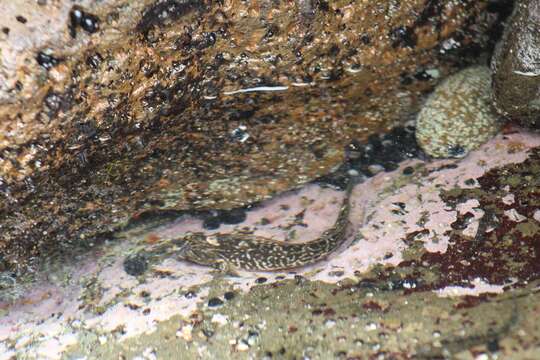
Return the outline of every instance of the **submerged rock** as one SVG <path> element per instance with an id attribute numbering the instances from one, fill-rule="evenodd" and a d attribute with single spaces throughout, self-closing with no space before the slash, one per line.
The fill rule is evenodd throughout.
<path id="1" fill-rule="evenodd" d="M 540 128 L 540 22 L 540 3 L 536 0 L 516 1 L 514 11 L 505 30 L 501 41 L 498 45 L 491 64 L 493 72 L 493 93 L 494 103 L 498 111 L 504 115 L 526 126 L 534 128 Z"/>
<path id="2" fill-rule="evenodd" d="M 364 144 L 370 135 L 384 132 L 409 118 L 419 109 L 421 95 L 435 85 L 437 75 L 444 76 L 470 59 L 468 50 L 489 49 L 488 34 L 498 16 L 486 10 L 487 1 L 429 1 L 422 0 L 366 2 L 279 2 L 142 0 L 129 2 L 114 0 L 98 2 L 59 0 L 37 8 L 0 5 L 0 12 L 25 17 L 25 23 L 10 19 L 0 36 L 0 84 L 0 122 L 0 246 L 4 269 L 23 272 L 28 261 L 59 253 L 58 249 L 90 247 L 110 239 L 109 233 L 147 212 L 232 209 L 267 199 L 280 192 L 292 189 L 332 171 L 343 162 L 343 148 L 353 138 Z M 54 25 L 54 37 L 41 38 L 42 18 Z M 385 169 L 395 167 L 393 160 L 386 156 Z M 37 44 L 18 50 L 20 44 Z"/>
<path id="3" fill-rule="evenodd" d="M 417 117 L 416 128 L 416 137 L 420 146 L 428 155 L 438 158 L 464 157 L 469 151 L 477 148 L 496 134 L 500 127 L 500 121 L 491 107 L 490 70 L 484 66 L 475 66 L 463 70 L 442 82 L 429 97 Z"/>

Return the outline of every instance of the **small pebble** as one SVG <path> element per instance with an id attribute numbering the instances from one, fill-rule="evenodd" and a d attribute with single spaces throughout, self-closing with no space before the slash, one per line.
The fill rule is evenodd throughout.
<path id="1" fill-rule="evenodd" d="M 248 330 L 248 335 L 247 342 L 250 346 L 254 346 L 256 343 L 259 336 L 259 333 L 251 330 L 249 332 Z"/>
<path id="2" fill-rule="evenodd" d="M 193 325 L 189 324 L 189 325 L 184 326 L 179 330 L 176 333 L 176 337 L 181 338 L 189 342 L 192 341 L 193 337 L 192 338 Z"/>
<path id="3" fill-rule="evenodd" d="M 217 298 L 210 298 L 208 301 L 208 307 L 216 307 L 221 306 L 223 305 L 223 301 L 221 299 Z"/>
<path id="4" fill-rule="evenodd" d="M 129 257 L 125 259 L 123 266 L 126 273 L 133 276 L 138 276 L 142 274 L 146 271 L 148 267 L 148 263 L 144 256 L 138 255 L 134 255 L 136 256 Z"/>
<path id="5" fill-rule="evenodd" d="M 239 351 L 247 351 L 249 349 L 249 345 L 245 342 L 242 340 L 237 344 L 236 349 Z"/>
<path id="6" fill-rule="evenodd" d="M 540 222 L 540 209 L 538 210 L 536 210 L 533 214 L 533 219 L 534 219 L 538 222 Z"/>
<path id="7" fill-rule="evenodd" d="M 365 330 L 368 331 L 372 331 L 377 329 L 377 324 L 376 324 L 372 322 L 368 323 L 365 327 Z"/>
<path id="8" fill-rule="evenodd" d="M 60 60 L 54 57 L 55 56 L 39 51 L 36 57 L 36 61 L 37 61 L 39 65 L 48 70 L 53 67 L 57 65 L 60 61 Z"/>
<path id="9" fill-rule="evenodd" d="M 228 224 L 237 224 L 241 223 L 245 221 L 247 216 L 245 210 L 243 209 L 230 209 L 232 210 L 224 211 L 220 212 L 219 219 L 221 223 Z"/>
<path id="10" fill-rule="evenodd" d="M 406 175 L 412 175 L 414 172 L 414 168 L 410 166 L 403 168 L 403 174 Z"/>
<path id="11" fill-rule="evenodd" d="M 214 230 L 219 228 L 221 224 L 221 223 L 218 217 L 207 217 L 209 218 L 205 218 L 202 225 L 204 229 L 209 230 Z"/>
<path id="12" fill-rule="evenodd" d="M 368 168 L 369 172 L 373 175 L 375 175 L 385 170 L 384 167 L 378 164 L 374 164 L 376 165 L 370 165 Z"/>
<path id="13" fill-rule="evenodd" d="M 472 178 L 465 180 L 465 185 L 472 186 L 476 185 L 476 180 Z"/>

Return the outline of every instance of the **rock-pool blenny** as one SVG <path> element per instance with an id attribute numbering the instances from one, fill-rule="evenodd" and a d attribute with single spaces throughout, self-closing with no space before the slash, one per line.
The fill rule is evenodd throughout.
<path id="1" fill-rule="evenodd" d="M 350 196 L 354 185 L 354 180 L 349 180 L 338 216 L 333 226 L 316 239 L 305 243 L 286 243 L 250 234 L 238 233 L 224 234 L 226 233 L 208 234 L 199 232 L 195 233 L 188 233 L 181 237 L 164 241 L 148 249 L 144 249 L 139 256 L 127 257 L 124 268 L 128 270 L 130 262 L 143 257 L 148 259 L 162 255 L 175 257 L 190 262 L 223 270 L 231 270 L 238 269 L 271 271 L 289 269 L 308 265 L 323 259 L 345 242 L 350 209 Z"/>

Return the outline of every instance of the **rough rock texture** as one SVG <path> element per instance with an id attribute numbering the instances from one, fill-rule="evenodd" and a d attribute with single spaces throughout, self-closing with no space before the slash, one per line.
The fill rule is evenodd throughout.
<path id="1" fill-rule="evenodd" d="M 29 42 L 18 54 L 24 61 L 3 69 L 10 94 L 0 109 L 0 183 L 1 269 L 17 271 L 27 268 L 27 260 L 73 246 L 93 246 L 133 215 L 149 210 L 230 208 L 261 200 L 326 174 L 343 161 L 343 147 L 352 137 L 360 141 L 407 119 L 417 110 L 420 96 L 454 68 L 472 60 L 492 41 L 489 31 L 497 18 L 497 12 L 486 11 L 486 1 L 426 1 L 420 0 L 349 3 L 344 1 L 250 2 L 231 0 L 220 3 L 169 0 L 132 2 L 111 0 L 103 3 L 67 2 L 48 2 L 45 8 L 57 11 L 16 19 L 17 27 L 3 31 L 2 53 L 13 46 L 9 39 L 49 17 L 57 39 L 30 42 L 34 37 L 40 38 L 35 29 L 16 39 Z M 34 3 L 9 10 L 30 12 L 38 6 Z"/>
<path id="2" fill-rule="evenodd" d="M 128 359 L 303 359 L 537 359 L 539 354 L 540 316 L 540 135 L 509 128 L 461 160 L 406 161 L 396 171 L 379 173 L 355 188 L 352 195 L 351 244 L 314 266 L 276 273 L 239 271 L 236 277 L 216 274 L 209 269 L 167 257 L 150 266 L 144 274 L 130 277 L 122 267 L 124 253 L 140 243 L 152 243 L 188 230 L 203 231 L 201 219 L 186 217 L 121 242 L 112 242 L 43 271 L 36 282 L 18 288 L 19 298 L 14 302 L 0 300 L 0 359 L 118 359 L 119 354 Z M 247 212 L 247 220 L 236 226 L 221 225 L 219 232 L 242 230 L 289 241 L 306 241 L 321 234 L 334 219 L 343 194 L 311 183 L 299 190 L 282 194 Z"/>
<path id="3" fill-rule="evenodd" d="M 493 94 L 494 102 L 498 110 L 504 115 L 511 118 L 520 123 L 533 128 L 540 128 L 540 3 L 536 0 L 521 0 L 516 2 L 514 11 L 505 30 L 501 41 L 497 47 L 492 63 L 493 77 Z"/>
<path id="4" fill-rule="evenodd" d="M 449 77 L 436 87 L 423 106 L 416 119 L 416 138 L 421 148 L 430 156 L 440 158 L 464 157 L 470 151 L 477 148 L 496 134 L 499 130 L 501 123 L 491 104 L 491 73 L 489 68 L 485 66 L 475 66 L 463 70 Z"/>

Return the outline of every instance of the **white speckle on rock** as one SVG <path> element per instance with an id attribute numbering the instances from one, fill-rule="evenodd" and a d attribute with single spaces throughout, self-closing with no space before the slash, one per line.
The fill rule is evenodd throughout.
<path id="1" fill-rule="evenodd" d="M 212 317 L 211 321 L 212 323 L 216 323 L 220 325 L 224 325 L 228 322 L 228 318 L 226 315 L 220 314 L 214 314 Z"/>
<path id="2" fill-rule="evenodd" d="M 365 330 L 368 331 L 373 331 L 377 329 L 377 324 L 373 322 L 368 323 L 365 327 Z"/>
<path id="3" fill-rule="evenodd" d="M 241 342 L 240 340 L 236 346 L 236 349 L 239 351 L 247 351 L 249 349 L 249 345 L 245 342 L 242 339 Z"/>
<path id="4" fill-rule="evenodd" d="M 426 73 L 433 78 L 436 79 L 440 77 L 440 71 L 437 69 L 430 69 L 426 70 Z"/>
<path id="5" fill-rule="evenodd" d="M 336 321 L 332 319 L 328 319 L 326 320 L 325 320 L 324 324 L 326 327 L 327 328 L 332 328 L 336 325 Z"/>
<path id="6" fill-rule="evenodd" d="M 504 211 L 505 216 L 509 218 L 511 221 L 518 222 L 518 223 L 526 220 L 527 218 L 524 216 L 518 213 L 516 209 L 514 208 Z"/>
<path id="7" fill-rule="evenodd" d="M 515 202 L 515 198 L 514 194 L 508 194 L 501 199 L 503 203 L 507 205 L 511 205 Z"/>
<path id="8" fill-rule="evenodd" d="M 176 332 L 176 337 L 181 338 L 189 342 L 193 340 L 192 336 L 193 326 L 190 324 L 183 326 L 181 329 Z"/>
<path id="9" fill-rule="evenodd" d="M 540 222 L 540 209 L 539 209 L 535 211 L 533 215 L 533 217 L 536 221 Z"/>
<path id="10" fill-rule="evenodd" d="M 484 293 L 502 293 L 505 285 L 496 285 L 490 284 L 479 278 L 475 278 L 471 283 L 472 287 L 453 286 L 449 286 L 435 291 L 439 297 L 452 297 L 468 295 L 469 296 L 477 296 Z"/>

